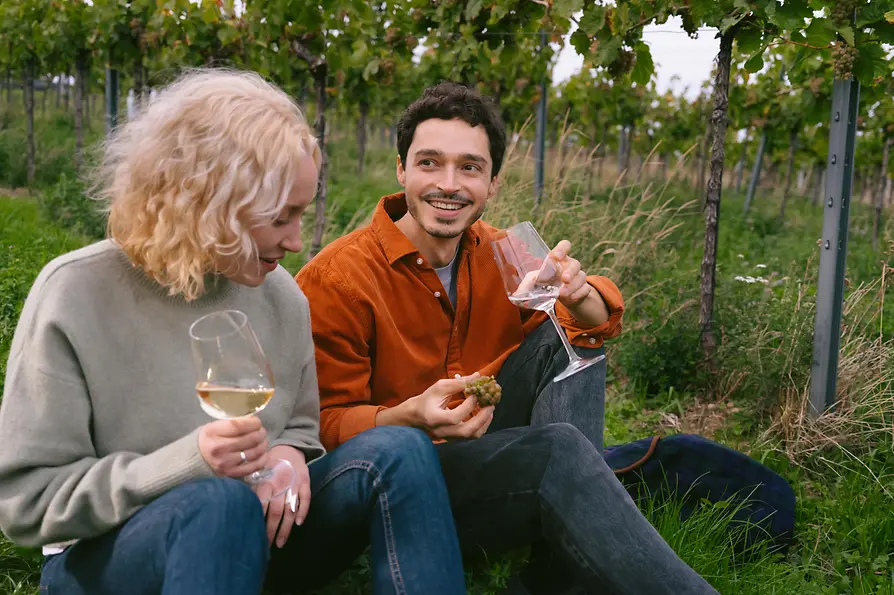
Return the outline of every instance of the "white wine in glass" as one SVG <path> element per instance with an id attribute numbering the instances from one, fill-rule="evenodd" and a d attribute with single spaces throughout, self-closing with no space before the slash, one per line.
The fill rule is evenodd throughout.
<path id="1" fill-rule="evenodd" d="M 201 408 L 210 416 L 216 419 L 231 419 L 257 414 L 265 408 L 275 393 L 275 384 L 272 370 L 261 346 L 245 314 L 237 310 L 226 310 L 209 314 L 198 319 L 191 326 L 189 330 L 197 379 L 195 388 Z M 258 493 L 270 493 L 270 497 L 262 498 L 265 502 L 286 492 L 294 483 L 296 474 L 290 463 L 281 459 L 272 465 L 245 478 L 246 482 L 255 487 Z"/>
<path id="2" fill-rule="evenodd" d="M 238 388 L 213 384 L 201 381 L 196 387 L 202 408 L 210 415 L 218 419 L 226 419 L 254 414 L 262 410 L 273 396 L 275 389 L 269 388 Z"/>
<path id="3" fill-rule="evenodd" d="M 491 242 L 497 264 L 502 276 L 509 300 L 518 307 L 542 311 L 548 315 L 556 329 L 569 357 L 569 365 L 553 379 L 555 383 L 605 359 L 605 355 L 589 358 L 582 358 L 575 353 L 555 313 L 555 303 L 560 294 L 562 269 L 560 264 L 549 255 L 551 251 L 530 222 L 522 222 L 498 233 L 497 238 Z"/>

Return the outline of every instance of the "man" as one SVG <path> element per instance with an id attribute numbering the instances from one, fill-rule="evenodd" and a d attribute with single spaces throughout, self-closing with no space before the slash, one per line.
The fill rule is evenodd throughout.
<path id="1" fill-rule="evenodd" d="M 489 243 L 497 230 L 479 220 L 488 200 L 497 192 L 506 139 L 496 106 L 472 90 L 449 82 L 429 89 L 405 111 L 398 125 L 397 179 L 406 192 L 382 198 L 369 225 L 328 245 L 296 277 L 310 303 L 321 398 L 321 435 L 325 446 L 332 448 L 377 425 L 404 425 L 423 429 L 436 440 L 461 543 L 467 554 L 499 552 L 533 542 L 552 573 L 532 573 L 518 589 L 555 593 L 562 575 L 591 593 L 644 594 L 716 593 L 708 584 L 676 556 L 639 511 L 600 455 L 603 430 L 605 365 L 600 363 L 558 383 L 552 380 L 568 362 L 556 330 L 542 313 L 518 309 L 509 302 Z M 618 335 L 624 306 L 618 287 L 605 277 L 586 276 L 570 253 L 570 243 L 562 240 L 551 252 L 564 270 L 557 312 L 571 342 L 590 356 L 602 351 L 603 340 Z M 461 399 L 466 383 L 477 374 L 496 375 L 504 396 L 500 405 L 477 409 L 475 398 Z"/>

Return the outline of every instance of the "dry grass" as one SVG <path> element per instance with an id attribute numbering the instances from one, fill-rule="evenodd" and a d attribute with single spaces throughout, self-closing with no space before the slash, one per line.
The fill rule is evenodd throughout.
<path id="1" fill-rule="evenodd" d="M 667 249 L 686 216 L 702 217 L 696 200 L 681 204 L 667 189 L 679 178 L 686 161 L 680 161 L 665 179 L 643 179 L 641 183 L 626 183 L 627 171 L 623 171 L 613 178 L 594 176 L 593 189 L 598 190 L 599 199 L 595 200 L 587 194 L 587 179 L 594 164 L 582 150 L 571 152 L 554 167 L 565 175 L 547 177 L 540 204 L 534 205 L 533 159 L 530 144 L 522 154 L 520 144 L 514 142 L 508 149 L 504 175 L 499 194 L 488 204 L 485 218 L 492 224 L 505 227 L 529 219 L 549 245 L 565 238 L 572 243 L 574 255 L 589 273 L 604 275 L 617 279 L 629 278 L 632 271 L 646 262 L 673 266 L 674 253 Z M 640 294 L 652 290 L 648 287 L 636 292 Z"/>
<path id="2" fill-rule="evenodd" d="M 833 409 L 817 417 L 811 415 L 809 378 L 791 373 L 789 384 L 784 389 L 771 424 L 762 437 L 765 443 L 776 445 L 793 462 L 820 462 L 839 474 L 845 464 L 851 471 L 866 474 L 884 486 L 885 482 L 861 462 L 861 454 L 871 450 L 886 450 L 894 454 L 894 339 L 884 339 L 880 331 L 884 316 L 885 295 L 894 269 L 883 264 L 882 275 L 875 281 L 858 287 L 847 296 L 844 304 L 837 383 L 837 401 Z M 800 317 L 801 323 L 790 328 L 790 332 L 812 334 L 814 303 L 810 300 L 799 299 L 796 308 L 805 310 Z M 841 463 L 842 457 L 828 457 L 829 451 L 840 451 L 851 464 Z M 793 337 L 789 344 L 796 344 L 799 338 Z M 885 490 L 890 497 L 894 496 L 886 486 Z"/>

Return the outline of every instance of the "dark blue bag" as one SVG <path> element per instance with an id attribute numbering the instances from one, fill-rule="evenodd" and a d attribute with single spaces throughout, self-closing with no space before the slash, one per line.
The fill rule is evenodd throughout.
<path id="1" fill-rule="evenodd" d="M 731 526 L 741 523 L 748 523 L 749 530 L 743 531 L 736 543 L 736 550 L 747 555 L 756 541 L 767 541 L 771 550 L 784 553 L 791 544 L 795 519 L 795 493 L 785 479 L 751 457 L 697 435 L 681 434 L 661 438 L 657 436 L 605 449 L 604 458 L 635 500 L 644 497 L 663 499 L 669 497 L 683 500 L 681 514 L 684 519 L 689 517 L 704 500 L 712 502 L 729 501 L 736 509 Z"/>

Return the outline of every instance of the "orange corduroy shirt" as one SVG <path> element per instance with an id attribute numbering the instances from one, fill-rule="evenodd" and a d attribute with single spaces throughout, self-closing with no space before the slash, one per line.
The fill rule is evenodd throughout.
<path id="1" fill-rule="evenodd" d="M 376 413 L 422 393 L 439 379 L 479 372 L 483 375 L 496 374 L 508 356 L 520 345 L 524 337 L 547 319 L 545 313 L 518 308 L 509 301 L 489 243 L 497 229 L 479 220 L 464 233 L 458 253 L 456 309 L 452 304 L 437 274 L 395 223 L 407 210 L 403 193 L 384 197 L 377 206 L 370 224 L 329 244 L 297 273 L 296 280 L 309 300 L 321 403 L 321 440 L 329 450 L 376 425 Z M 573 345 L 600 347 L 605 339 L 619 335 L 624 307 L 620 289 L 607 277 L 589 276 L 586 280 L 602 295 L 609 312 L 609 321 L 597 327 L 581 327 L 563 306 L 557 302 L 557 314 Z"/>

